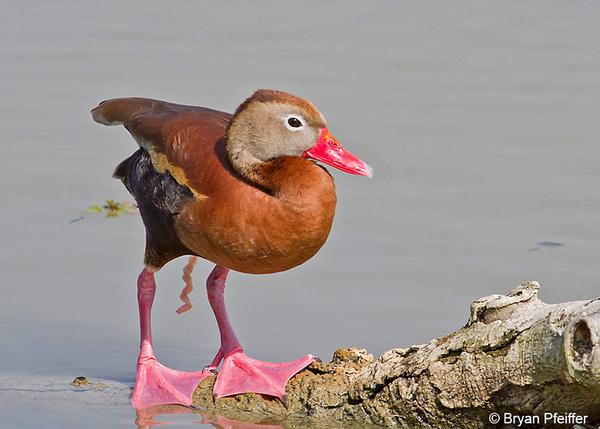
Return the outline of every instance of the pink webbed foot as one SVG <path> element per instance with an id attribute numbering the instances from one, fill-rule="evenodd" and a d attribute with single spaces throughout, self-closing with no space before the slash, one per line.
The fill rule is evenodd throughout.
<path id="1" fill-rule="evenodd" d="M 290 378 L 316 360 L 315 356 L 309 355 L 291 362 L 281 363 L 266 362 L 254 359 L 248 356 L 240 349 L 225 356 L 212 393 L 216 399 L 233 395 L 247 393 L 255 393 L 269 395 L 284 400 L 286 386 Z"/>
<path id="2" fill-rule="evenodd" d="M 188 406 L 192 405 L 192 396 L 195 389 L 201 381 L 214 373 L 206 370 L 195 372 L 186 372 L 174 370 L 165 366 L 158 362 L 154 356 L 141 358 L 138 362 L 135 385 L 131 401 L 132 405 L 137 409 L 143 409 L 158 405 L 176 404 Z"/>

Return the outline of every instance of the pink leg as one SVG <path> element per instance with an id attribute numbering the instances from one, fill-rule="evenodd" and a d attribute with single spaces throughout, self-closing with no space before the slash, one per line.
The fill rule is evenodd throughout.
<path id="1" fill-rule="evenodd" d="M 219 328 L 221 340 L 221 346 L 210 367 L 215 369 L 223 359 L 223 364 L 216 381 L 213 392 L 216 398 L 251 392 L 269 395 L 284 399 L 285 395 L 285 388 L 290 378 L 315 360 L 314 356 L 308 355 L 295 361 L 284 363 L 275 363 L 259 361 L 249 357 L 245 354 L 239 342 L 229 321 L 224 302 L 224 292 L 228 269 L 217 265 L 207 279 L 207 289 L 209 301 L 215 315 Z"/>
<path id="2" fill-rule="evenodd" d="M 174 370 L 164 366 L 157 361 L 153 351 L 151 328 L 151 309 L 156 289 L 153 272 L 145 267 L 138 277 L 138 299 L 141 333 L 140 354 L 138 359 L 135 385 L 131 402 L 136 409 L 142 409 L 157 405 L 172 404 L 178 404 L 188 406 L 192 404 L 192 394 L 200 381 L 212 374 L 208 371 L 194 372 L 189 373 Z"/>

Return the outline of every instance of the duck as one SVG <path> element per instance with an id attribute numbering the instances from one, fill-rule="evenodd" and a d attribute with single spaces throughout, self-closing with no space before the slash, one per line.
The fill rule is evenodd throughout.
<path id="1" fill-rule="evenodd" d="M 251 274 L 266 274 L 289 270 L 311 259 L 326 242 L 332 226 L 337 200 L 334 180 L 325 165 L 350 174 L 371 177 L 374 172 L 370 166 L 342 146 L 328 130 L 325 118 L 312 102 L 286 92 L 269 89 L 258 89 L 231 114 L 208 108 L 176 104 L 154 99 L 132 97 L 105 100 L 91 110 L 93 120 L 105 126 L 123 125 L 137 143 L 139 149 L 118 165 L 114 174 L 134 197 L 145 228 L 145 248 L 143 268 L 137 279 L 137 292 L 140 327 L 140 348 L 131 403 L 137 409 L 167 404 L 191 405 L 193 393 L 199 382 L 216 373 L 213 395 L 215 399 L 246 393 L 255 393 L 285 399 L 285 388 L 290 378 L 317 359 L 311 354 L 290 362 L 264 362 L 246 355 L 228 317 L 224 297 L 227 276 L 231 270 Z M 169 262 L 182 256 L 189 256 L 184 272 L 185 287 L 181 294 L 183 305 L 177 310 L 179 314 L 190 309 L 191 273 L 199 258 L 215 265 L 206 281 L 207 296 L 220 332 L 220 346 L 212 362 L 202 370 L 193 372 L 180 371 L 161 365 L 152 349 L 151 312 L 156 289 L 155 274 Z"/>

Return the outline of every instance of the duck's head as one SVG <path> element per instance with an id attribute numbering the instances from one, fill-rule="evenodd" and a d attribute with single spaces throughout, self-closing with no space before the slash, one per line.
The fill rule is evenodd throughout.
<path id="1" fill-rule="evenodd" d="M 317 160 L 347 173 L 372 177 L 372 168 L 347 150 L 329 133 L 324 117 L 312 103 L 299 97 L 280 91 L 262 89 L 257 91 L 239 106 L 229 124 L 226 135 L 229 160 L 235 170 L 243 176 L 251 178 L 254 172 L 263 164 L 282 157 L 298 157 Z"/>

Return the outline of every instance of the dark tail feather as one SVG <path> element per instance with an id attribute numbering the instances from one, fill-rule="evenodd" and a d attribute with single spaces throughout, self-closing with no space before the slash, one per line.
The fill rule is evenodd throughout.
<path id="1" fill-rule="evenodd" d="M 140 150 L 138 150 L 128 158 L 122 161 L 116 168 L 113 174 L 113 177 L 120 180 L 128 190 L 130 194 L 134 195 L 134 193 L 129 180 L 130 165 L 132 158 L 136 157 L 136 156 Z"/>

